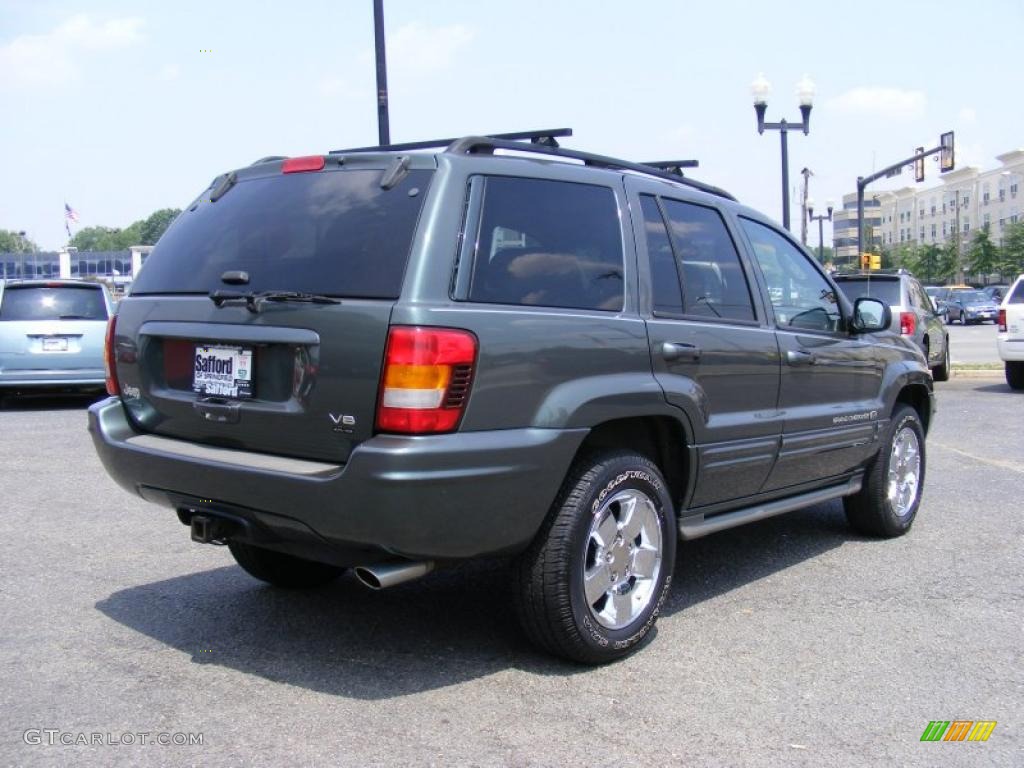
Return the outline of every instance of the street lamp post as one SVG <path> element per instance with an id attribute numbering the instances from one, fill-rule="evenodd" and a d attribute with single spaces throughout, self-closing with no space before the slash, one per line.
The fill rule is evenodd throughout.
<path id="1" fill-rule="evenodd" d="M 830 200 L 826 202 L 827 210 L 827 214 L 814 215 L 814 202 L 808 199 L 807 204 L 808 219 L 812 222 L 817 221 L 819 230 L 819 243 L 818 254 L 819 262 L 824 264 L 823 251 L 823 222 L 827 220 L 831 221 L 834 207 L 833 201 Z"/>
<path id="2" fill-rule="evenodd" d="M 763 134 L 766 129 L 780 131 L 782 175 L 783 225 L 788 230 L 790 226 L 790 212 L 788 158 L 788 131 L 793 130 L 801 130 L 806 136 L 809 132 L 809 119 L 812 107 L 814 92 L 814 83 L 805 75 L 797 85 L 797 92 L 802 119 L 800 123 L 791 123 L 784 119 L 778 122 L 764 122 L 767 105 L 767 97 L 771 90 L 771 85 L 760 73 L 751 86 L 753 96 L 759 134 Z"/>

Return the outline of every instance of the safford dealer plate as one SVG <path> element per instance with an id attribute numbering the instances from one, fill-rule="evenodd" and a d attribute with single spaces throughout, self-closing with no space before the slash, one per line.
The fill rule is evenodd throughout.
<path id="1" fill-rule="evenodd" d="M 220 346 L 197 346 L 195 350 L 193 388 L 195 392 L 206 395 L 240 398 L 252 397 L 253 350 L 249 348 Z"/>

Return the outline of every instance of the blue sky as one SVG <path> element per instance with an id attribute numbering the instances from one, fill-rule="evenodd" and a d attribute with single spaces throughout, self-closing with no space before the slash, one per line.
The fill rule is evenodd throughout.
<path id="1" fill-rule="evenodd" d="M 803 167 L 812 169 L 811 196 L 820 201 L 854 190 L 855 177 L 907 156 L 917 144 L 935 145 L 942 130 L 957 131 L 958 165 L 994 166 L 996 154 L 1024 146 L 1019 37 L 1024 25 L 1024 4 L 1017 0 L 863 2 L 844 6 L 819 2 L 536 2 L 385 0 L 393 141 L 570 125 L 576 133 L 567 146 L 634 159 L 698 158 L 702 166 L 691 175 L 726 188 L 746 203 L 781 219 L 779 135 L 757 135 L 749 85 L 760 71 L 773 83 L 767 118 L 800 119 L 794 85 L 806 72 L 818 85 L 809 136 L 790 135 L 790 168 L 794 186 Z M 377 142 L 371 0 L 264 2 L 17 2 L 0 0 L 0 228 L 24 230 L 45 249 L 64 244 L 63 200 L 79 210 L 82 225 L 124 226 L 158 208 L 183 206 L 217 174 L 270 154 L 297 155 Z M 872 189 L 913 183 L 908 175 Z M 937 167 L 929 163 L 927 186 L 937 183 Z"/>

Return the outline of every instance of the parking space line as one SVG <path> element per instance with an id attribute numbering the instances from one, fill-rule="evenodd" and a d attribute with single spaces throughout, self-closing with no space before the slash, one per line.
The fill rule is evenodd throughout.
<path id="1" fill-rule="evenodd" d="M 986 464 L 1012 471 L 1017 473 L 1024 474 L 1024 469 L 1015 464 L 1010 462 L 987 458 L 941 443 L 933 442 L 929 442 L 928 447 L 939 447 Z"/>

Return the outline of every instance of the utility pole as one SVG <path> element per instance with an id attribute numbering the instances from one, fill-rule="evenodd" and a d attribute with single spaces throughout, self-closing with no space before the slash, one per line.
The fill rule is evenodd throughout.
<path id="1" fill-rule="evenodd" d="M 807 245 L 808 227 L 807 228 L 808 218 L 808 207 L 809 177 L 814 174 L 809 168 L 805 167 L 801 171 L 803 178 L 801 229 L 801 243 L 805 246 Z"/>
<path id="2" fill-rule="evenodd" d="M 374 0 L 375 51 L 377 92 L 378 100 L 378 117 L 379 145 L 384 146 L 390 144 L 387 79 L 386 72 L 385 39 L 383 9 L 383 0 Z"/>

